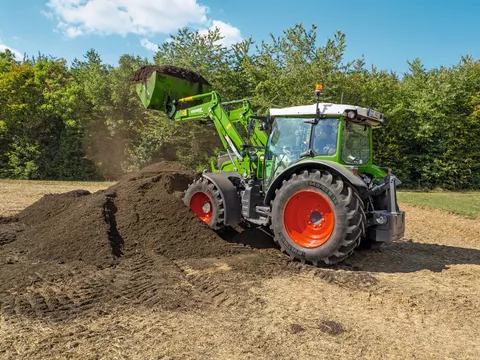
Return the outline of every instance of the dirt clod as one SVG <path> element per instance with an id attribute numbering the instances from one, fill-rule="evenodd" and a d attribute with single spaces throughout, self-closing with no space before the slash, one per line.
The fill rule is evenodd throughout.
<path id="1" fill-rule="evenodd" d="M 10 243 L 16 240 L 18 234 L 23 231 L 24 227 L 23 224 L 12 221 L 6 222 L 6 221 L 2 224 L 0 220 L 0 246 L 6 244 Z"/>
<path id="2" fill-rule="evenodd" d="M 292 323 L 290 327 L 291 333 L 294 334 L 296 334 L 305 331 L 305 330 L 300 324 L 296 323 Z"/>
<path id="3" fill-rule="evenodd" d="M 330 335 L 336 336 L 340 335 L 345 332 L 345 330 L 341 323 L 329 320 L 324 320 L 319 322 L 318 326 L 321 331 Z"/>

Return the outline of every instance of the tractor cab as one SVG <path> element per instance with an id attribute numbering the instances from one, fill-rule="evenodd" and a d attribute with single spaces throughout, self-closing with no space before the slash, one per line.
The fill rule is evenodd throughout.
<path id="1" fill-rule="evenodd" d="M 265 184 L 267 188 L 277 176 L 294 163 L 305 160 L 321 160 L 334 162 L 342 165 L 359 173 L 369 173 L 375 178 L 383 178 L 386 174 L 372 164 L 372 127 L 381 125 L 384 119 L 383 115 L 373 110 L 350 105 L 318 103 L 313 105 L 293 107 L 278 109 L 271 109 L 270 114 L 273 119 L 265 153 Z"/>

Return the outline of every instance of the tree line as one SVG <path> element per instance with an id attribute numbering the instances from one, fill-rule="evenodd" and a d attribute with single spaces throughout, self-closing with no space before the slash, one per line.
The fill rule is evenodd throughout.
<path id="1" fill-rule="evenodd" d="M 256 44 L 249 38 L 228 48 L 220 44 L 221 35 L 217 29 L 203 35 L 185 28 L 171 36 L 172 40 L 161 45 L 153 60 L 155 65 L 172 65 L 191 69 L 209 80 L 225 101 L 244 98 L 250 98 L 258 114 L 267 114 L 269 108 L 314 103 L 313 89 L 318 82 L 324 83 L 324 102 L 340 102 L 373 108 L 387 115 L 387 125 L 374 131 L 374 159 L 376 164 L 391 167 L 408 188 L 480 189 L 480 61 L 464 55 L 455 66 L 426 69 L 418 58 L 408 63 L 410 69 L 400 76 L 394 72 L 366 66 L 364 60 L 345 61 L 346 36 L 338 31 L 323 44 L 318 45 L 316 25 L 309 28 L 299 24 L 268 40 Z M 18 62 L 8 50 L 0 55 L 0 178 L 31 179 L 91 180 L 116 179 L 125 173 L 162 159 L 175 160 L 197 170 L 205 168 L 209 160 L 221 151 L 221 145 L 214 130 L 201 124 L 176 122 L 167 119 L 164 114 L 143 108 L 129 79 L 133 72 L 150 61 L 145 58 L 126 54 L 121 56 L 116 66 L 105 64 L 96 50 L 89 50 L 82 60 L 68 61 L 41 54 Z"/>

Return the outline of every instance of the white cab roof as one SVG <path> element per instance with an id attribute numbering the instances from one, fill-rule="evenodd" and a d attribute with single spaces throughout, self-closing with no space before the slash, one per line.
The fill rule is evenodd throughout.
<path id="1" fill-rule="evenodd" d="M 378 125 L 384 121 L 384 115 L 371 109 L 351 105 L 326 103 L 319 103 L 320 115 L 345 115 L 345 111 L 354 110 L 357 112 L 359 120 L 364 120 L 370 125 Z M 283 116 L 296 116 L 294 115 L 304 116 L 309 115 L 316 116 L 316 104 L 312 104 L 313 105 L 295 106 L 296 107 L 278 108 L 270 109 L 270 116 L 274 117 Z"/>
<path id="2" fill-rule="evenodd" d="M 296 107 L 278 108 L 270 109 L 270 116 L 281 116 L 304 115 L 316 115 L 316 104 L 311 104 L 313 105 L 295 106 Z M 348 105 L 341 104 L 323 103 L 319 104 L 320 113 L 323 115 L 339 115 L 343 114 L 347 110 L 355 110 L 359 107 Z"/>

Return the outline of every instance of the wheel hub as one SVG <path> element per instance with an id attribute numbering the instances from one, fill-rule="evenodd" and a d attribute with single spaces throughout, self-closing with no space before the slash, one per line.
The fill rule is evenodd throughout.
<path id="1" fill-rule="evenodd" d="M 211 206 L 209 202 L 207 201 L 203 204 L 202 209 L 204 213 L 210 213 L 211 211 Z"/>
<path id="2" fill-rule="evenodd" d="M 314 211 L 314 213 L 313 211 L 309 217 L 310 218 L 310 222 L 316 225 L 321 224 L 324 220 L 323 215 L 324 214 L 317 211 Z"/>
<path id="3" fill-rule="evenodd" d="M 203 192 L 197 192 L 191 197 L 190 204 L 190 209 L 203 221 L 208 224 L 211 220 L 213 213 L 213 207 L 212 202 L 208 194 Z"/>

